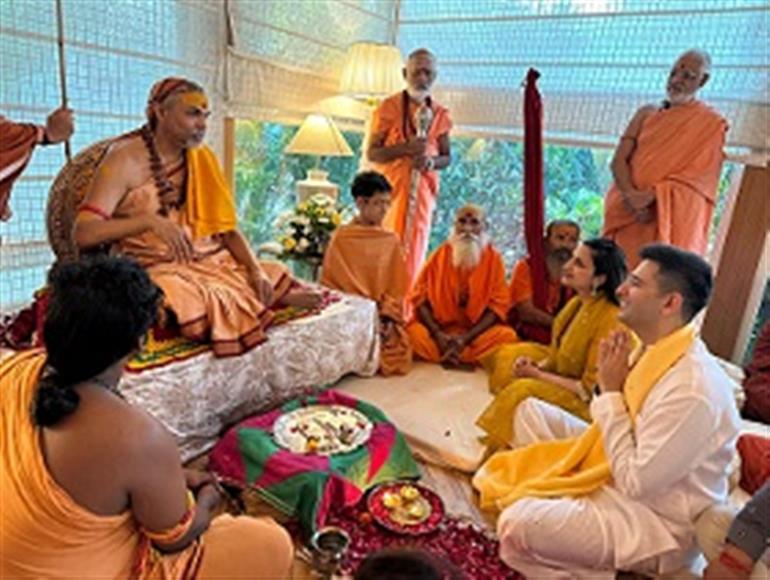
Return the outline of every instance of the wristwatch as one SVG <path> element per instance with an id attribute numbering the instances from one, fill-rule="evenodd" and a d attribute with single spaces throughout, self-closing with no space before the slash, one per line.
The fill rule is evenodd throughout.
<path id="1" fill-rule="evenodd" d="M 426 165 L 427 166 L 427 170 L 431 171 L 434 170 L 435 166 L 435 159 L 432 157 L 428 157 Z"/>

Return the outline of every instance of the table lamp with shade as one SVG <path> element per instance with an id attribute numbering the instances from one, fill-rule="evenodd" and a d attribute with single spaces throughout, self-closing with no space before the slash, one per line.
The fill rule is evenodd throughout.
<path id="1" fill-rule="evenodd" d="M 298 201 L 302 202 L 317 193 L 322 193 L 333 199 L 337 198 L 339 187 L 328 180 L 328 173 L 320 168 L 321 156 L 352 156 L 353 153 L 345 139 L 330 117 L 318 114 L 312 114 L 307 116 L 297 132 L 284 150 L 286 154 L 313 155 L 317 156 L 315 168 L 309 170 L 306 179 L 298 182 L 297 187 Z"/>
<path id="2" fill-rule="evenodd" d="M 399 49 L 392 45 L 363 42 L 353 44 L 348 47 L 340 81 L 340 91 L 347 96 L 363 101 L 367 104 L 367 115 L 365 120 L 364 137 L 360 166 L 360 170 L 367 169 L 366 154 L 368 144 L 372 113 L 381 100 L 403 89 L 404 85 L 403 72 L 403 60 Z"/>

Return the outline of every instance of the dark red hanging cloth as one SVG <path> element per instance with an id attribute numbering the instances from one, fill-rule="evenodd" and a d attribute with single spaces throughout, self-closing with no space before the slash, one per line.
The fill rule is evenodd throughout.
<path id="1" fill-rule="evenodd" d="M 533 68 L 528 71 L 525 83 L 524 108 L 524 231 L 529 256 L 528 260 L 533 288 L 533 305 L 542 310 L 547 310 L 548 294 L 548 281 L 543 243 L 545 210 L 544 202 L 542 129 L 542 101 L 536 83 L 541 74 Z M 515 310 L 512 310 L 512 319 L 522 339 L 536 341 L 546 344 L 550 343 L 550 329 L 540 326 L 518 321 Z"/>

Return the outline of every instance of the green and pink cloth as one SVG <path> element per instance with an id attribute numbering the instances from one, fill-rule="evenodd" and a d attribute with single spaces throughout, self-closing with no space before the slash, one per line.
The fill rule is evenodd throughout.
<path id="1" fill-rule="evenodd" d="M 405 441 L 396 428 L 378 408 L 335 391 L 327 391 L 316 395 L 294 400 L 271 412 L 247 419 L 228 431 L 210 454 L 210 469 L 227 481 L 242 487 L 254 488 L 266 501 L 287 515 L 296 518 L 307 534 L 324 525 L 331 511 L 356 504 L 367 490 L 380 483 L 400 479 L 420 477 L 419 470 Z M 360 412 L 372 422 L 373 427 L 368 442 L 351 452 L 328 456 L 294 453 L 278 445 L 272 436 L 273 426 L 280 416 L 303 406 L 324 404 L 347 406 Z"/>

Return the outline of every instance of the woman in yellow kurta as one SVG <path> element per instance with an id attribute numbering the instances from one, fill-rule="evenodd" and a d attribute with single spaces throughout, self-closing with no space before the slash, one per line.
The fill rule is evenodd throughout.
<path id="1" fill-rule="evenodd" d="M 162 295 L 139 265 L 123 258 L 101 258 L 93 262 L 64 265 L 51 275 L 51 299 L 43 333 L 48 351 L 28 350 L 0 363 L 0 491 L 0 578 L 125 578 L 167 580 L 222 578 L 286 578 L 291 564 L 292 548 L 288 533 L 269 518 L 214 516 L 221 499 L 211 475 L 182 469 L 174 439 L 159 422 L 122 399 L 116 387 L 124 365 L 151 324 Z"/>
<path id="2" fill-rule="evenodd" d="M 599 341 L 620 325 L 617 319 L 618 306 L 615 291 L 626 276 L 626 268 L 623 253 L 614 242 L 604 239 L 587 240 L 579 245 L 570 261 L 564 266 L 562 283 L 575 290 L 576 296 L 569 301 L 555 319 L 550 347 L 531 342 L 502 346 L 486 365 L 490 373 L 490 389 L 497 396 L 477 420 L 477 425 L 487 433 L 490 446 L 511 446 L 513 442 L 513 416 L 519 403 L 529 397 L 536 397 L 558 406 L 585 420 L 589 420 L 589 403 L 596 376 L 596 365 Z"/>

